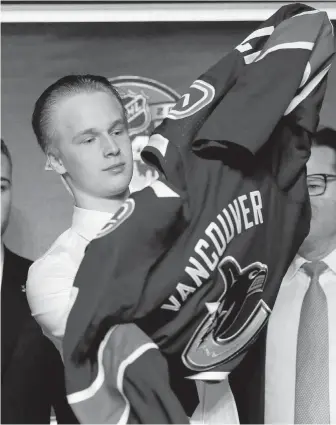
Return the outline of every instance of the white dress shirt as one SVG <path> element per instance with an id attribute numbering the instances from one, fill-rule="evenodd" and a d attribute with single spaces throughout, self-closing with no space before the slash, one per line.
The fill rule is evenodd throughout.
<path id="1" fill-rule="evenodd" d="M 289 424 L 294 422 L 295 400 L 296 360 L 297 339 L 302 302 L 310 283 L 310 278 L 301 267 L 307 260 L 297 255 L 285 275 L 281 285 L 274 308 L 269 321 L 267 336 L 265 390 L 265 423 L 284 423 Z M 329 268 L 318 279 L 326 295 L 328 308 L 329 334 L 329 385 L 330 407 L 330 423 L 336 423 L 336 249 L 323 259 Z"/>
<path id="2" fill-rule="evenodd" d="M 196 380 L 198 395 L 200 401 L 195 411 L 190 419 L 190 423 L 193 425 L 206 424 L 210 425 L 239 424 L 239 418 L 234 397 L 231 390 L 228 378 L 227 378 L 218 383 L 205 382 L 200 380 Z"/>
<path id="3" fill-rule="evenodd" d="M 111 213 L 82 209 L 75 206 L 73 215 L 72 226 L 57 238 L 48 251 L 29 268 L 26 293 L 32 314 L 40 325 L 45 335 L 53 341 L 58 350 L 62 353 L 62 342 L 68 317 L 77 295 L 78 290 L 73 286 L 76 275 L 87 246 L 111 217 Z"/>

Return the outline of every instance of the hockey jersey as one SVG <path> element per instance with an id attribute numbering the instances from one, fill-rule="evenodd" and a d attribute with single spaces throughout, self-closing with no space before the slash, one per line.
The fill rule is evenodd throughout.
<path id="1" fill-rule="evenodd" d="M 156 129 L 142 155 L 145 160 L 158 169 L 160 177 L 148 187 L 130 197 L 89 246 L 75 280 L 79 293 L 68 320 L 63 349 L 69 401 L 80 420 L 87 423 L 160 423 L 183 423 L 188 419 L 173 393 L 168 395 L 169 383 L 165 361 L 180 359 L 178 369 L 184 376 L 217 372 L 228 373 L 236 366 L 267 322 L 277 295 L 282 278 L 309 230 L 310 206 L 306 183 L 305 165 L 310 155 L 311 136 L 316 127 L 334 47 L 333 30 L 327 14 L 297 3 L 284 7 L 264 23 L 229 54 L 198 78 L 170 111 L 166 120 Z M 149 357 L 141 364 L 145 351 Z"/>

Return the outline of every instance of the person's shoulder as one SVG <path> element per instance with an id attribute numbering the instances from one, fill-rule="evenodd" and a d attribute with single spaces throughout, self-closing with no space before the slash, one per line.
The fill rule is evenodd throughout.
<path id="1" fill-rule="evenodd" d="M 69 240 L 72 235 L 71 229 L 68 229 L 59 236 L 45 253 L 30 265 L 28 276 L 27 287 L 28 287 L 35 283 L 48 278 L 65 278 L 69 272 L 69 269 L 73 269 L 71 262 L 71 256 L 69 250 Z"/>

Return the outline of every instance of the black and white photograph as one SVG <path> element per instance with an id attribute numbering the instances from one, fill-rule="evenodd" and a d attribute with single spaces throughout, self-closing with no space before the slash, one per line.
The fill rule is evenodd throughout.
<path id="1" fill-rule="evenodd" d="M 336 0 L 322 1 L 119 0 L 2 0 L 1 13 L 1 424 L 336 424 Z"/>

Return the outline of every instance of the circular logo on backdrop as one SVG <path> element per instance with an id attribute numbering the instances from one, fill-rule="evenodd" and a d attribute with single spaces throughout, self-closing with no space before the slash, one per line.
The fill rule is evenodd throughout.
<path id="1" fill-rule="evenodd" d="M 176 91 L 162 83 L 152 79 L 136 76 L 118 76 L 118 77 L 108 79 L 118 90 L 124 103 L 127 113 L 129 128 L 129 132 L 132 142 L 132 146 L 134 161 L 134 168 L 133 177 L 131 183 L 131 190 L 134 191 L 140 190 L 150 184 L 157 176 L 157 172 L 142 161 L 140 153 L 148 142 L 149 136 L 152 132 L 163 120 L 168 114 L 170 110 L 175 104 L 179 100 L 180 96 Z"/>

